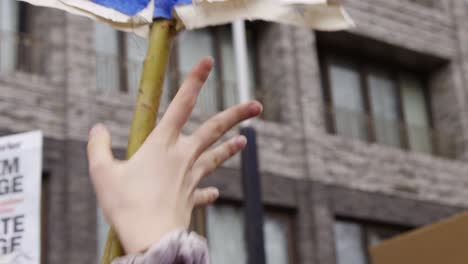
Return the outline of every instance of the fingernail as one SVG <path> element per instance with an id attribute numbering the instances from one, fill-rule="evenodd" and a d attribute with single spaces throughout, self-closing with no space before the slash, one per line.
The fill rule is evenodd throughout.
<path id="1" fill-rule="evenodd" d="M 206 70 L 211 70 L 214 65 L 214 60 L 213 58 L 209 56 L 210 57 L 206 57 L 205 60 L 205 64 Z"/>
<path id="2" fill-rule="evenodd" d="M 247 138 L 244 136 L 238 136 L 237 138 L 236 136 L 235 143 L 238 148 L 242 148 L 246 146 L 247 142 Z"/>
<path id="3" fill-rule="evenodd" d="M 254 116 L 258 115 L 262 112 L 263 108 L 263 107 L 259 102 L 255 101 L 249 104 L 249 113 Z"/>
<path id="4" fill-rule="evenodd" d="M 89 137 L 91 137 L 99 133 L 103 130 L 104 130 L 104 125 L 101 123 L 97 123 L 99 124 L 94 125 L 92 129 L 91 129 L 89 133 Z"/>
<path id="5" fill-rule="evenodd" d="M 219 196 L 219 190 L 217 189 L 213 189 L 211 194 L 212 200 L 216 200 Z"/>

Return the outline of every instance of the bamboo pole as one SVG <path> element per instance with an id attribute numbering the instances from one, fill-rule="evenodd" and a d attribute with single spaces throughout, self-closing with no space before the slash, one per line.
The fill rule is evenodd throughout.
<path id="1" fill-rule="evenodd" d="M 151 30 L 150 41 L 146 59 L 145 59 L 141 81 L 131 126 L 129 140 L 127 150 L 127 160 L 138 150 L 155 126 L 161 97 L 163 90 L 164 79 L 169 59 L 170 51 L 172 42 L 176 34 L 176 22 L 173 20 L 157 20 L 152 25 Z M 117 235 L 111 227 L 108 235 L 105 249 L 101 264 L 110 264 L 116 258 L 125 254 Z"/>

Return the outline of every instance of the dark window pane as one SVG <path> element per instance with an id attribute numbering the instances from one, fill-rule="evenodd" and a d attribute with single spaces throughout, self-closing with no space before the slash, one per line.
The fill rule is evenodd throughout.
<path id="1" fill-rule="evenodd" d="M 215 53 L 213 36 L 211 28 L 206 28 L 192 31 L 183 31 L 178 37 L 178 57 L 179 71 L 181 72 L 181 76 L 184 77 L 189 73 L 193 66 L 206 56 L 211 56 L 215 58 Z M 204 113 L 213 113 L 217 112 L 217 79 L 216 72 L 214 70 L 210 75 L 202 90 L 201 91 L 197 101 L 196 109 Z"/>
<path id="2" fill-rule="evenodd" d="M 124 38 L 126 51 L 125 50 L 126 57 L 126 61 L 123 63 L 125 67 L 125 72 L 127 76 L 127 82 L 128 92 L 131 94 L 137 94 L 140 82 L 141 74 L 142 74 L 144 58 L 145 58 L 149 43 L 148 40 L 131 33 L 126 33 Z M 165 92 L 168 89 L 164 89 Z"/>
<path id="3" fill-rule="evenodd" d="M 219 39 L 220 51 L 222 58 L 221 58 L 223 78 L 223 104 L 225 108 L 238 104 L 237 76 L 237 73 L 235 57 L 231 27 L 229 26 L 219 27 Z"/>
<path id="4" fill-rule="evenodd" d="M 253 91 L 260 89 L 259 84 L 258 77 L 258 73 L 257 71 L 258 67 L 257 58 L 258 54 L 257 47 L 257 42 L 255 29 L 255 25 L 252 23 L 247 23 L 246 26 L 247 51 L 248 53 L 249 76 L 249 80 L 250 86 Z"/>
<path id="5" fill-rule="evenodd" d="M 427 108 L 424 92 L 424 87 L 421 81 L 413 76 L 409 75 L 403 75 L 401 78 L 401 82 L 404 114 L 407 127 L 409 142 L 409 146 L 411 150 L 428 153 L 432 152 L 431 136 L 429 119 L 427 111 L 428 107 Z"/>
<path id="6" fill-rule="evenodd" d="M 330 62 L 330 66 L 329 70 L 331 86 L 331 95 L 333 103 L 332 109 L 329 110 L 334 114 L 335 128 L 337 134 L 353 138 L 367 140 L 367 123 L 364 111 L 363 97 L 361 91 L 360 75 L 354 65 L 346 62 L 333 59 Z"/>
<path id="7" fill-rule="evenodd" d="M 392 238 L 409 230 L 407 227 L 393 226 L 370 224 L 365 222 L 336 220 L 334 225 L 335 241 L 337 264 L 368 264 L 370 261 L 368 257 L 369 255 L 369 247 L 374 246 L 388 239 Z"/>
<path id="8" fill-rule="evenodd" d="M 95 35 L 96 67 L 97 86 L 98 90 L 105 92 L 116 92 L 120 91 L 121 84 L 120 71 L 119 47 L 118 38 L 118 32 L 111 27 L 102 23 L 95 23 Z"/>
<path id="9" fill-rule="evenodd" d="M 291 242 L 289 238 L 291 235 L 290 224 L 287 217 L 282 217 L 278 215 L 274 215 L 266 214 L 264 226 L 265 244 L 266 258 L 268 264 L 285 264 L 289 263 L 290 255 L 289 249 L 290 247 L 289 243 Z"/>
<path id="10" fill-rule="evenodd" d="M 209 244 L 212 263 L 239 264 L 247 263 L 247 253 L 245 249 L 246 246 L 244 238 L 244 219 L 242 211 L 239 207 L 227 206 L 211 206 L 207 208 L 207 237 Z"/>
<path id="11" fill-rule="evenodd" d="M 0 71 L 9 72 L 14 71 L 15 69 L 18 57 L 18 41 L 17 34 L 19 26 L 18 13 L 19 15 L 19 2 L 15 0 L 1 0 L 0 3 L 0 58 Z"/>
<path id="12" fill-rule="evenodd" d="M 366 229 L 366 235 L 369 246 L 374 246 L 384 241 L 392 238 L 404 232 L 406 230 L 402 228 L 391 228 L 387 227 L 371 226 L 367 226 Z"/>
<path id="13" fill-rule="evenodd" d="M 370 91 L 370 97 L 373 116 L 374 120 L 376 140 L 377 142 L 391 146 L 401 146 L 400 133 L 400 127 L 398 115 L 398 105 L 396 85 L 389 73 L 382 71 L 372 70 L 369 75 L 368 79 Z"/>
<path id="14" fill-rule="evenodd" d="M 363 242 L 363 228 L 358 224 L 350 222 L 341 221 L 337 221 L 334 225 L 335 245 L 336 250 L 337 264 L 366 264 L 366 257 L 367 251 Z"/>
<path id="15" fill-rule="evenodd" d="M 212 263 L 235 264 L 247 263 L 247 258 L 246 243 L 244 233 L 244 215 L 241 207 L 230 206 L 226 205 L 215 205 L 207 208 L 206 223 L 207 237 L 209 244 Z M 288 264 L 291 258 L 290 251 L 292 243 L 290 239 L 292 233 L 289 215 L 266 212 L 264 220 L 265 252 L 268 264 Z"/>

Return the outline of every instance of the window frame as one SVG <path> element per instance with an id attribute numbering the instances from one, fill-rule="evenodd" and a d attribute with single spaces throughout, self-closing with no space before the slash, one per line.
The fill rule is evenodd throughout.
<path id="1" fill-rule="evenodd" d="M 297 230 L 295 218 L 295 213 L 288 210 L 275 207 L 266 206 L 264 209 L 265 215 L 273 216 L 273 217 L 281 219 L 287 222 L 288 228 L 286 236 L 288 240 L 288 260 L 290 264 L 297 263 L 298 258 L 297 249 L 298 244 L 297 243 Z"/>
<path id="2" fill-rule="evenodd" d="M 216 62 L 213 71 L 216 72 L 217 79 L 216 80 L 216 110 L 221 111 L 228 107 L 225 103 L 225 85 L 223 63 L 223 59 L 221 42 L 222 30 L 228 30 L 232 33 L 232 24 L 227 24 L 225 25 L 211 26 L 207 28 L 210 32 L 213 49 L 214 58 Z M 172 51 L 173 62 L 168 71 L 176 73 L 176 80 L 180 83 L 182 80 L 183 74 L 179 66 L 179 55 L 180 57 L 178 46 L 180 43 L 176 39 Z M 256 38 L 253 47 L 256 51 L 253 61 L 255 61 L 254 65 L 248 65 L 255 68 L 249 70 L 252 73 L 256 73 L 253 77 L 256 84 L 255 86 L 261 86 L 260 82 L 261 78 L 260 73 L 260 68 L 258 46 L 258 42 Z M 251 34 L 252 36 L 256 36 L 256 30 L 258 30 L 259 25 L 255 22 L 246 23 L 246 30 L 247 34 Z M 179 86 L 169 86 L 173 94 L 177 92 Z M 256 91 L 257 87 L 250 87 L 253 93 Z M 233 47 L 234 49 L 234 42 Z"/>
<path id="3" fill-rule="evenodd" d="M 129 93 L 128 76 L 127 67 L 128 69 L 127 64 L 130 60 L 128 56 L 128 46 L 126 40 L 127 35 L 128 33 L 120 31 L 117 31 L 117 37 L 116 39 L 117 43 L 118 57 L 117 57 L 119 68 L 119 91 L 125 93 Z"/>
<path id="4" fill-rule="evenodd" d="M 15 0 L 8 0 L 16 3 L 17 7 L 16 14 L 12 14 L 13 18 L 16 22 L 15 29 L 6 30 L 0 29 L 0 47 L 4 45 L 3 41 L 12 41 L 14 48 L 14 52 L 16 55 L 10 69 L 13 72 L 22 72 L 37 75 L 43 75 L 45 70 L 41 66 L 41 59 L 39 50 L 42 49 L 42 42 L 34 33 L 34 16 L 32 15 L 34 12 L 34 6 L 26 2 L 21 1 L 15 2 Z M 0 15 L 2 12 L 3 7 L 0 3 Z M 3 58 L 0 49 L 0 62 Z M 1 38 L 4 33 L 7 37 L 5 38 Z M 2 27 L 0 20 L 0 28 Z M 0 68 L 0 72 L 4 70 Z"/>
<path id="5" fill-rule="evenodd" d="M 214 83 L 217 89 L 214 91 L 216 103 L 215 104 L 216 112 L 222 111 L 229 106 L 225 101 L 226 94 L 225 89 L 226 83 L 224 78 L 223 59 L 221 39 L 224 30 L 228 30 L 232 35 L 232 25 L 228 24 L 227 25 L 213 26 L 206 28 L 210 35 L 213 50 L 212 51 L 216 61 L 213 71 L 217 76 Z M 119 75 L 115 77 L 119 84 L 115 91 L 121 93 L 128 94 L 130 91 L 129 82 L 128 63 L 130 59 L 128 53 L 127 32 L 116 31 L 116 37 L 117 53 L 115 59 L 117 63 L 117 71 Z M 173 98 L 176 94 L 182 81 L 185 73 L 180 69 L 180 52 L 179 45 L 181 45 L 180 41 L 176 38 L 172 46 L 166 78 L 168 93 L 168 98 Z M 253 60 L 255 62 L 252 66 L 251 72 L 257 73 L 253 77 L 256 83 L 255 87 L 251 87 L 253 90 L 260 86 L 260 68 L 258 46 L 257 40 L 252 47 L 256 50 Z M 246 28 L 254 38 L 258 27 L 257 23 L 247 23 Z"/>
<path id="6" fill-rule="evenodd" d="M 224 104 L 224 81 L 222 77 L 223 70 L 222 68 L 223 62 L 220 42 L 221 32 L 222 29 L 231 26 L 229 25 L 221 25 L 217 26 L 212 26 L 198 30 L 206 30 L 209 34 L 212 47 L 211 51 L 216 62 L 212 71 L 216 74 L 216 78 L 214 79 L 215 87 L 215 111 L 217 112 L 223 110 Z M 167 70 L 171 79 L 169 86 L 169 98 L 173 98 L 176 94 L 185 76 L 188 72 L 184 72 L 180 64 L 180 39 L 176 37 L 171 50 L 170 62 Z M 190 65 L 191 67 L 195 65 Z"/>
<path id="7" fill-rule="evenodd" d="M 30 69 L 30 67 L 34 67 L 37 62 L 31 60 L 36 56 L 34 56 L 37 51 L 37 47 L 34 47 L 36 41 L 32 36 L 32 23 L 31 18 L 33 18 L 33 11 L 31 7 L 28 3 L 24 2 L 18 2 L 18 24 L 17 33 L 19 37 L 17 54 L 16 63 L 15 67 L 17 71 L 26 72 L 33 72 L 37 69 Z M 31 44 L 33 47 L 27 47 Z"/>
<path id="8" fill-rule="evenodd" d="M 369 233 L 372 228 L 379 229 L 388 229 L 396 232 L 400 232 L 402 234 L 418 228 L 417 226 L 405 226 L 392 224 L 360 219 L 353 218 L 340 216 L 335 216 L 333 225 L 340 222 L 354 224 L 359 226 L 361 230 L 359 239 L 360 239 L 362 245 L 364 250 L 363 255 L 365 260 L 365 264 L 372 264 L 372 259 L 370 254 L 370 250 L 371 244 L 369 240 Z M 338 262 L 338 253 L 336 247 L 337 241 L 334 233 L 334 238 L 336 258 Z"/>
<path id="9" fill-rule="evenodd" d="M 272 216 L 279 219 L 287 221 L 287 232 L 286 237 L 288 244 L 288 263 L 293 264 L 298 260 L 297 245 L 298 247 L 296 238 L 297 234 L 296 221 L 296 214 L 294 210 L 286 209 L 276 206 L 264 205 L 264 222 L 266 216 Z M 207 212 L 206 208 L 198 208 L 193 211 L 190 225 L 189 229 L 194 231 L 203 237 L 207 237 L 208 232 L 207 221 Z M 242 208 L 243 204 L 242 202 L 232 200 L 222 199 L 213 204 L 214 205 L 227 206 L 240 208 L 244 212 Z M 246 239 L 245 241 L 246 245 L 247 243 Z M 266 239 L 265 241 L 265 247 L 266 245 Z"/>
<path id="10" fill-rule="evenodd" d="M 389 61 L 379 61 L 362 53 L 352 55 L 348 53 L 320 47 L 319 52 L 320 72 L 322 87 L 322 99 L 325 104 L 324 111 L 324 115 L 327 133 L 339 135 L 336 129 L 335 118 L 333 111 L 334 105 L 332 97 L 332 90 L 333 90 L 330 73 L 331 65 L 331 58 L 336 58 L 344 60 L 353 64 L 360 77 L 360 83 L 363 102 L 364 115 L 367 123 L 367 137 L 364 142 L 374 143 L 378 143 L 376 134 L 375 119 L 373 112 L 370 94 L 369 75 L 370 77 L 369 69 L 375 67 L 383 70 L 389 73 L 396 89 L 397 111 L 398 119 L 397 119 L 400 138 L 400 145 L 399 149 L 411 151 L 409 139 L 408 124 L 406 122 L 404 105 L 403 104 L 401 78 L 402 74 L 409 74 L 415 77 L 421 82 L 425 104 L 425 111 L 429 122 L 428 127 L 431 136 L 430 141 L 432 146 L 432 150 L 430 154 L 437 154 L 437 145 L 433 138 L 434 126 L 433 116 L 431 104 L 431 96 L 429 82 L 427 73 L 418 71 Z"/>

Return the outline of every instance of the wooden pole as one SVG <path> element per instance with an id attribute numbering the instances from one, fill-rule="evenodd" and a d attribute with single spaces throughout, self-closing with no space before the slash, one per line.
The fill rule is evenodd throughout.
<path id="1" fill-rule="evenodd" d="M 156 20 L 151 27 L 150 41 L 146 59 L 145 59 L 142 76 L 133 118 L 131 126 L 127 152 L 127 159 L 131 158 L 134 153 L 138 150 L 155 126 L 161 97 L 163 90 L 164 79 L 167 68 L 171 48 L 173 40 L 176 34 L 176 22 L 173 20 Z M 116 258 L 124 255 L 124 251 L 117 235 L 112 228 L 109 232 L 105 249 L 101 264 L 110 264 Z"/>

